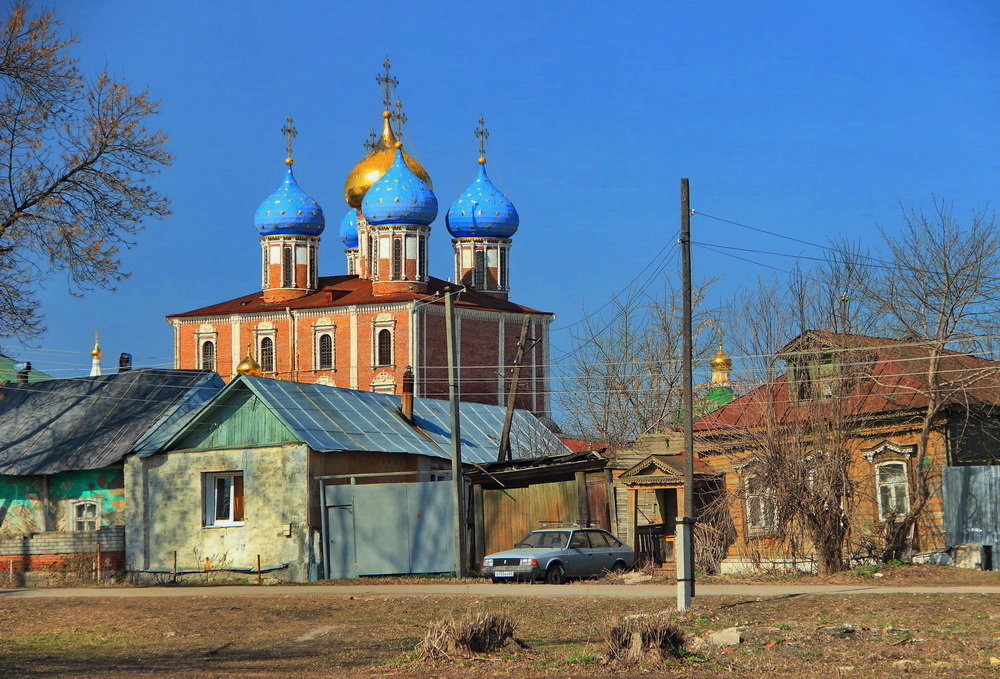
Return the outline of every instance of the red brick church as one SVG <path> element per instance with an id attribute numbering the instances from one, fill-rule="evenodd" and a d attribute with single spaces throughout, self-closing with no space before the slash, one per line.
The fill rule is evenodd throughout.
<path id="1" fill-rule="evenodd" d="M 381 79 L 387 90 L 381 135 L 346 177 L 344 195 L 350 209 L 340 222 L 346 274 L 319 277 L 319 245 L 326 226 L 322 207 L 299 187 L 292 170 L 291 140 L 295 133 L 290 123 L 284 130 L 288 138 L 285 178 L 275 192 L 260 205 L 255 217 L 262 252 L 261 291 L 166 317 L 174 330 L 174 367 L 216 370 L 227 382 L 238 372 L 257 372 L 274 378 L 399 394 L 406 367 L 413 367 L 416 396 L 448 397 L 443 289 L 450 283 L 428 275 L 427 244 L 439 208 L 426 170 L 397 142 L 388 83 L 395 84 L 387 72 Z M 505 403 L 524 315 L 529 316 L 528 340 L 520 374 L 517 406 L 545 416 L 550 413 L 547 384 L 550 315 L 509 301 L 509 253 L 520 219 L 511 201 L 488 179 L 483 143 L 487 134 L 481 123 L 479 169 L 476 179 L 453 203 L 444 218 L 455 252 L 453 288 L 465 286 L 455 303 L 461 399 L 493 404 Z"/>

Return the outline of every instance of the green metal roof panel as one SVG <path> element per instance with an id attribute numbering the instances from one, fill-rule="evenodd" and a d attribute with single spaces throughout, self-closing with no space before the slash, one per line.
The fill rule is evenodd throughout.
<path id="1" fill-rule="evenodd" d="M 0 354 L 0 381 L 7 380 L 12 382 L 16 380 L 17 369 L 15 367 L 19 362 L 1 353 Z M 32 383 L 54 379 L 54 377 L 33 368 L 28 373 L 28 383 Z"/>

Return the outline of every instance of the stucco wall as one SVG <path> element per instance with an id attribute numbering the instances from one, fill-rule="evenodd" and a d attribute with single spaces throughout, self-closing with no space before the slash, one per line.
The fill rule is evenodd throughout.
<path id="1" fill-rule="evenodd" d="M 285 446 L 242 449 L 163 453 L 146 458 L 131 457 L 126 465 L 127 526 L 126 535 L 126 568 L 131 571 L 171 572 L 176 549 L 179 570 L 190 571 L 211 568 L 256 569 L 258 554 L 264 567 L 289 564 L 288 568 L 271 573 L 284 580 L 306 581 L 312 557 L 307 516 L 308 505 L 307 448 L 301 445 Z M 205 473 L 243 471 L 245 519 L 242 525 L 205 527 L 204 495 Z"/>
<path id="2" fill-rule="evenodd" d="M 103 469 L 70 471 L 46 476 L 16 476 L 0 475 L 0 537 L 13 537 L 49 531 L 67 531 L 73 529 L 70 520 L 73 503 L 79 500 L 93 500 L 98 502 L 101 526 L 123 525 L 125 521 L 124 508 L 124 478 L 121 468 L 105 468 Z"/>

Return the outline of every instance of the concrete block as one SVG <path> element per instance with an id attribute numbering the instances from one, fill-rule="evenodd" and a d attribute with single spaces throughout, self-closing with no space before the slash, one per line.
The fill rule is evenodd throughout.
<path id="1" fill-rule="evenodd" d="M 734 627 L 709 634 L 708 639 L 709 643 L 718 646 L 735 646 L 741 644 L 743 640 L 742 629 Z"/>

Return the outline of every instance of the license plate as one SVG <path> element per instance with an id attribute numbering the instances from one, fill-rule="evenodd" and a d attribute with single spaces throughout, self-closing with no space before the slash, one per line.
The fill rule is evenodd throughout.
<path id="1" fill-rule="evenodd" d="M 494 577 L 514 577 L 514 571 L 497 571 L 494 573 Z"/>

